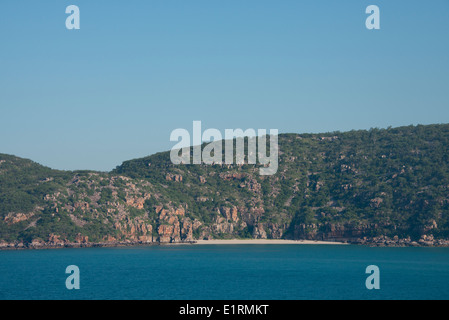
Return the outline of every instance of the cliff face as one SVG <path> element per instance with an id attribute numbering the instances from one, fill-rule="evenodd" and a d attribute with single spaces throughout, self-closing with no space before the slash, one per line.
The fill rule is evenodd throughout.
<path id="1" fill-rule="evenodd" d="M 449 234 L 449 124 L 317 135 L 280 135 L 279 140 L 279 170 L 274 176 L 260 176 L 258 165 L 171 165 L 168 152 L 126 162 L 109 173 L 83 171 L 75 172 L 62 172 L 43 167 L 30 161 L 7 155 L 0 155 L 0 247 L 85 246 L 95 244 L 159 243 L 190 242 L 198 239 L 231 238 L 335 240 L 378 245 L 444 245 Z"/>

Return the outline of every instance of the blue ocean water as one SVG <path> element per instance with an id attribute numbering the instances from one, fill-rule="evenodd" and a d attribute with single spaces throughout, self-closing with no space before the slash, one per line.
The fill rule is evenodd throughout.
<path id="1" fill-rule="evenodd" d="M 308 245 L 183 245 L 179 246 L 165 246 L 39 250 L 11 251 L 0 251 L 0 299 L 146 299 L 179 300 L 183 299 L 266 300 L 329 299 L 449 299 L 449 248 L 374 248 L 357 246 Z M 77 265 L 80 270 L 80 290 L 68 290 L 65 285 L 66 277 L 65 270 L 68 265 Z M 368 290 L 364 284 L 368 275 L 365 271 L 368 265 L 377 265 L 380 269 L 380 290 Z"/>

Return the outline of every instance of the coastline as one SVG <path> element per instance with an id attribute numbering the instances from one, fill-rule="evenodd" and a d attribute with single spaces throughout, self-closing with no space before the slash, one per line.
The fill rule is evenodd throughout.
<path id="1" fill-rule="evenodd" d="M 140 241 L 132 241 L 102 242 L 98 243 L 90 242 L 40 242 L 24 243 L 20 242 L 8 243 L 0 240 L 0 251 L 13 250 L 36 250 L 53 249 L 76 248 L 96 248 L 119 247 L 139 247 L 162 246 L 169 246 L 192 245 L 200 246 L 209 245 L 355 245 L 371 247 L 449 247 L 449 240 L 421 239 L 416 242 L 409 239 L 391 239 L 382 235 L 382 237 L 367 239 L 346 239 L 338 241 L 329 240 L 325 241 L 321 240 L 303 240 L 267 239 L 225 239 L 198 240 L 175 242 L 162 242 L 156 241 L 152 242 Z"/>
<path id="2" fill-rule="evenodd" d="M 221 239 L 199 240 L 192 240 L 168 242 L 152 241 L 135 241 L 129 240 L 113 242 L 68 242 L 64 241 L 54 242 L 34 242 L 29 243 L 17 242 L 8 243 L 0 240 L 0 251 L 9 250 L 27 250 L 50 249 L 77 248 L 125 247 L 154 246 L 200 245 L 270 245 L 272 244 L 281 245 L 357 245 L 371 247 L 449 247 L 449 240 L 445 239 L 435 239 L 431 237 L 424 236 L 417 241 L 413 241 L 409 238 L 405 239 L 391 238 L 384 236 L 371 238 L 355 239 L 323 240 L 307 240 L 303 239 L 299 240 L 273 239 Z"/>
<path id="3" fill-rule="evenodd" d="M 253 245 L 280 244 L 284 245 L 284 244 L 307 245 L 348 245 L 348 243 L 340 242 L 326 241 L 304 240 L 294 240 L 272 239 L 250 239 L 246 240 L 234 239 L 228 240 L 198 240 L 193 244 L 196 245 L 245 245 L 249 244 Z"/>
<path id="4" fill-rule="evenodd" d="M 125 242 L 118 242 L 96 243 L 89 242 L 83 243 L 61 243 L 57 244 L 39 243 L 31 243 L 25 245 L 21 243 L 17 244 L 12 243 L 8 244 L 2 243 L 0 246 L 0 251 L 5 250 L 33 250 L 75 248 L 96 248 L 119 247 L 132 247 L 155 246 L 168 246 L 191 245 L 245 245 L 249 244 L 254 245 L 279 244 L 283 245 L 287 244 L 302 245 L 347 245 L 351 243 L 331 241 L 299 240 L 267 239 L 237 239 L 221 240 L 215 239 L 213 240 L 199 240 L 179 242 L 131 242 L 133 241 Z"/>

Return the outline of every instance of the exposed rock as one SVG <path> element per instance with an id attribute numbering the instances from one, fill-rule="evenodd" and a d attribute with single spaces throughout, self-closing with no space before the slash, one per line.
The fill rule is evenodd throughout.
<path id="1" fill-rule="evenodd" d="M 191 222 L 189 218 L 185 218 L 182 222 L 181 236 L 181 240 L 184 241 L 194 241 L 193 235 L 193 231 L 194 227 L 192 222 Z"/>
<path id="2" fill-rule="evenodd" d="M 232 234 L 234 231 L 234 225 L 233 223 L 229 223 L 226 219 L 220 216 L 217 216 L 215 220 L 215 223 L 210 227 L 212 227 L 212 231 L 219 234 L 222 233 L 228 233 Z"/>
<path id="3" fill-rule="evenodd" d="M 378 197 L 370 200 L 371 204 L 370 205 L 375 208 L 379 208 L 383 201 L 383 199 Z"/>
<path id="4" fill-rule="evenodd" d="M 151 243 L 153 242 L 153 238 L 152 235 L 141 235 L 143 236 L 138 236 L 138 241 L 142 243 Z"/>
<path id="5" fill-rule="evenodd" d="M 237 222 L 239 221 L 238 214 L 238 210 L 235 206 L 231 208 L 227 207 L 223 207 L 219 209 L 218 208 L 218 213 L 222 215 L 229 221 Z"/>
<path id="6" fill-rule="evenodd" d="M 224 180 L 240 180 L 247 176 L 243 173 L 220 173 L 220 178 Z"/>
<path id="7" fill-rule="evenodd" d="M 129 206 L 139 209 L 144 209 L 144 204 L 146 200 L 151 198 L 151 196 L 150 194 L 146 194 L 142 197 L 135 197 L 131 196 L 126 198 L 126 204 Z"/>
<path id="8" fill-rule="evenodd" d="M 115 229 L 119 230 L 122 238 L 126 240 L 135 241 L 140 241 L 151 242 L 153 241 L 152 237 L 152 233 L 153 229 L 152 225 L 147 222 L 142 218 L 136 217 L 138 218 L 132 219 L 126 218 L 124 221 L 115 223 Z"/>
<path id="9" fill-rule="evenodd" d="M 45 242 L 41 239 L 33 239 L 31 243 L 30 242 L 29 246 L 35 248 L 40 248 L 45 246 Z"/>
<path id="10" fill-rule="evenodd" d="M 63 245 L 67 242 L 60 239 L 60 236 L 52 233 L 51 235 L 50 233 L 47 244 L 51 246 L 65 246 Z"/>
<path id="11" fill-rule="evenodd" d="M 182 175 L 168 173 L 166 176 L 166 179 L 167 181 L 182 182 L 183 178 Z"/>
<path id="12" fill-rule="evenodd" d="M 36 214 L 33 212 L 32 212 L 27 214 L 23 213 L 9 213 L 4 219 L 5 222 L 10 225 L 13 224 L 19 223 L 19 222 L 28 220 L 30 218 Z"/>
<path id="13" fill-rule="evenodd" d="M 156 214 L 158 214 L 162 211 L 163 207 L 162 205 L 158 206 L 157 206 L 155 210 Z"/>
<path id="14" fill-rule="evenodd" d="M 89 241 L 89 237 L 87 236 L 83 236 L 83 235 L 79 233 L 75 238 L 75 242 L 80 243 L 88 243 Z"/>
<path id="15" fill-rule="evenodd" d="M 184 216 L 185 214 L 185 209 L 182 207 L 178 207 L 180 208 L 176 209 L 175 214 L 177 215 Z"/>
<path id="16" fill-rule="evenodd" d="M 254 226 L 253 237 L 256 239 L 267 239 L 267 234 L 264 228 L 264 225 L 260 223 Z"/>
<path id="17" fill-rule="evenodd" d="M 169 243 L 171 242 L 174 229 L 174 226 L 172 225 L 160 225 L 158 229 L 158 232 L 159 236 L 158 241 L 162 243 Z"/>

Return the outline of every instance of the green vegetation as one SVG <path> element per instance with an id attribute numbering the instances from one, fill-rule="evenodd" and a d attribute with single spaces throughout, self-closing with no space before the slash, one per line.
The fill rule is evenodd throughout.
<path id="1" fill-rule="evenodd" d="M 152 233 L 157 236 L 156 226 L 168 224 L 159 218 L 156 208 L 160 206 L 166 209 L 186 208 L 184 217 L 201 223 L 192 233 L 196 239 L 208 232 L 215 238 L 252 237 L 262 227 L 269 237 L 282 237 L 286 238 L 311 237 L 313 233 L 325 233 L 339 225 L 363 226 L 361 236 L 375 236 L 382 235 L 418 238 L 424 234 L 431 234 L 438 238 L 449 238 L 449 125 L 430 125 L 319 134 L 285 134 L 279 136 L 280 159 L 278 172 L 273 176 L 259 176 L 257 165 L 232 166 L 210 165 L 173 165 L 167 152 L 125 162 L 109 173 L 56 171 L 17 157 L 0 154 L 0 241 L 30 241 L 37 238 L 48 239 L 50 234 L 57 234 L 64 239 L 74 239 L 78 233 L 88 236 L 91 241 L 100 241 L 107 236 L 121 237 L 115 225 L 119 221 L 144 221 L 153 226 Z M 237 208 L 239 223 L 234 223 L 234 231 L 228 234 L 213 230 L 219 216 L 224 217 L 225 208 Z M 225 223 L 233 223 L 232 219 L 225 217 Z M 143 199 L 139 206 L 135 199 Z"/>

